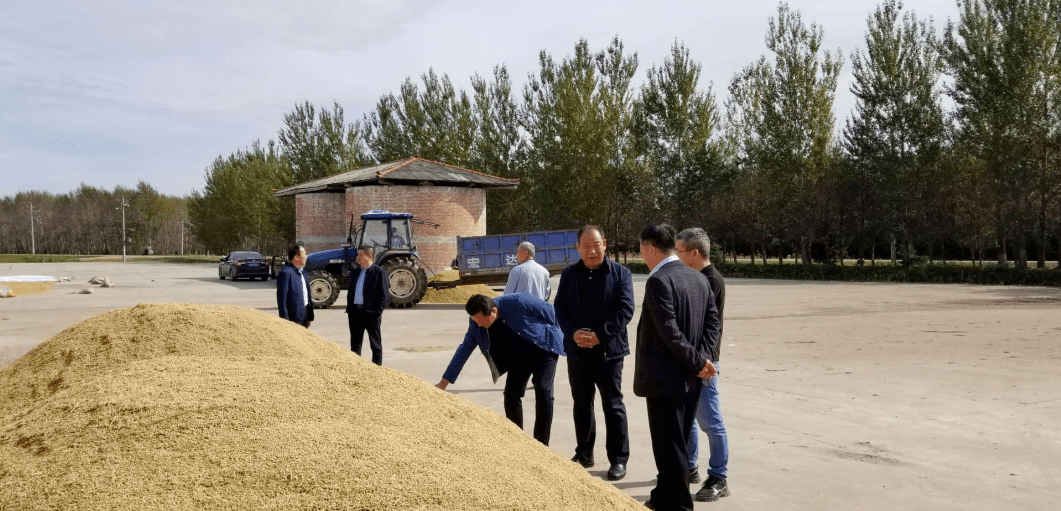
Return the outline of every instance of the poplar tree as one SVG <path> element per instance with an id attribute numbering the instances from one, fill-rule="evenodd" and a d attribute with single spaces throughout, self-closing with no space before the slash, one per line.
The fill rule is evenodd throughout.
<path id="1" fill-rule="evenodd" d="M 661 206 L 673 222 L 680 225 L 710 217 L 703 208 L 715 187 L 720 183 L 721 155 L 713 139 L 721 118 L 709 83 L 705 91 L 699 89 L 701 65 L 690 57 L 688 48 L 675 40 L 669 56 L 660 67 L 653 66 L 648 70 L 647 81 L 641 88 L 640 97 L 635 104 L 637 123 L 637 135 L 642 139 L 648 164 L 655 174 Z"/>
<path id="2" fill-rule="evenodd" d="M 458 166 L 469 166 L 472 161 L 472 149 L 478 128 L 471 100 L 466 92 L 457 90 L 447 75 L 438 76 L 431 67 L 428 72 L 421 75 L 423 90 L 409 77 L 403 82 L 398 95 L 388 94 L 380 98 L 375 111 L 365 116 L 362 124 L 365 143 L 374 156 L 376 164 L 416 156 Z"/>
<path id="3" fill-rule="evenodd" d="M 1007 263 L 1007 242 L 1015 238 L 1017 266 L 1025 269 L 1027 262 L 1026 248 L 1039 211 L 1040 259 L 1044 258 L 1046 214 L 1058 191 L 1058 97 L 1061 80 L 1058 51 L 1061 10 L 1058 0 L 964 0 L 958 3 L 961 11 L 958 21 L 948 23 L 944 41 L 947 70 L 954 80 L 946 91 L 955 103 L 956 140 L 972 155 L 984 162 L 982 178 L 992 183 L 993 200 L 989 213 L 995 221 L 998 265 Z"/>
<path id="4" fill-rule="evenodd" d="M 537 213 L 537 224 L 544 228 L 574 227 L 588 222 L 601 223 L 603 211 L 607 211 L 609 189 L 607 171 L 611 151 L 609 130 L 604 120 L 604 107 L 601 99 L 600 82 L 593 55 L 586 40 L 582 39 L 575 46 L 574 54 L 557 63 L 543 50 L 539 56 L 540 70 L 537 79 L 532 75 L 524 89 L 523 125 L 528 134 L 528 171 L 535 175 L 531 194 Z"/>
<path id="5" fill-rule="evenodd" d="M 285 127 L 278 132 L 279 146 L 289 164 L 293 182 L 300 183 L 329 176 L 367 164 L 370 160 L 362 144 L 361 127 L 359 123 L 346 124 L 342 107 L 336 101 L 331 110 L 323 109 L 318 110 L 314 105 L 307 101 L 284 116 Z"/>
<path id="6" fill-rule="evenodd" d="M 761 68 L 748 73 L 761 79 L 754 82 L 758 88 L 762 116 L 756 127 L 753 157 L 757 171 L 763 174 L 765 185 L 776 191 L 773 208 L 791 222 L 793 241 L 798 243 L 803 265 L 811 265 L 811 246 L 822 223 L 825 209 L 819 199 L 825 196 L 821 188 L 837 163 L 833 142 L 834 119 L 832 110 L 837 81 L 843 62 L 842 55 L 821 49 L 823 31 L 817 24 L 805 25 L 799 13 L 790 10 L 787 4 L 780 3 L 777 18 L 770 17 L 766 41 L 767 48 L 773 53 L 773 62 L 763 58 L 758 64 Z"/>
<path id="7" fill-rule="evenodd" d="M 523 145 L 519 129 L 519 109 L 512 95 L 512 85 L 507 68 L 503 64 L 493 68 L 493 78 L 490 82 L 477 74 L 471 77 L 474 101 L 473 113 L 479 130 L 472 144 L 471 168 L 493 175 L 522 180 L 516 190 L 500 190 L 487 193 L 488 230 L 492 233 L 515 232 L 523 229 L 528 217 L 533 217 L 533 202 L 528 198 L 532 183 L 529 175 L 525 175 L 519 160 Z"/>
<path id="8" fill-rule="evenodd" d="M 930 22 L 919 20 L 913 12 L 902 13 L 903 5 L 897 0 L 886 0 L 867 18 L 866 49 L 852 52 L 853 82 L 850 89 L 856 100 L 855 111 L 843 130 L 843 147 L 847 155 L 847 177 L 852 186 L 848 198 L 856 212 L 860 253 L 867 243 L 872 246 L 880 236 L 889 234 L 900 239 L 905 248 L 904 257 L 908 262 L 912 243 L 928 241 L 933 226 L 941 223 L 937 207 L 940 189 L 939 163 L 945 135 L 942 109 L 938 84 L 942 66 L 935 32 Z"/>

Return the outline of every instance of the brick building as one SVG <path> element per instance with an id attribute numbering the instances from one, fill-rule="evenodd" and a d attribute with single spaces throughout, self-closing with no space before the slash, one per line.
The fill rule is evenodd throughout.
<path id="1" fill-rule="evenodd" d="M 411 227 L 413 241 L 424 263 L 435 272 L 451 264 L 457 253 L 456 236 L 486 235 L 486 205 L 485 194 L 487 189 L 515 189 L 520 181 L 490 175 L 416 157 L 349 171 L 276 191 L 275 197 L 295 196 L 296 239 L 304 243 L 308 253 L 338 247 L 346 240 L 351 215 L 358 226 L 360 215 L 371 210 L 383 210 L 413 214 L 414 218 L 440 224 L 438 228 L 414 223 Z"/>

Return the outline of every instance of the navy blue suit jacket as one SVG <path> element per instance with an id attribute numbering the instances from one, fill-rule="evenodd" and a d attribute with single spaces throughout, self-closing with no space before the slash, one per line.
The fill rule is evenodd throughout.
<path id="1" fill-rule="evenodd" d="M 591 328 L 603 346 L 605 360 L 612 360 L 624 357 L 630 353 L 627 329 L 635 309 L 635 302 L 630 269 L 606 258 L 604 264 L 607 270 L 604 288 L 604 301 L 605 319 L 604 323 L 591 325 L 581 319 L 581 299 L 597 299 L 601 297 L 589 297 L 587 291 L 579 289 L 579 272 L 588 271 L 581 260 L 565 268 L 561 275 L 554 303 L 558 323 L 564 335 L 564 346 L 569 359 L 578 359 L 581 350 L 573 340 L 574 333 L 581 328 Z"/>
<path id="2" fill-rule="evenodd" d="M 532 343 L 543 350 L 559 355 L 564 355 L 563 334 L 558 325 L 552 305 L 529 293 L 518 292 L 512 294 L 499 296 L 494 299 L 500 313 L 497 321 L 501 321 L 520 337 Z M 490 339 L 488 329 L 481 327 L 469 317 L 469 326 L 462 344 L 458 347 L 442 378 L 451 383 L 455 382 L 468 359 L 477 346 L 486 356 L 490 351 Z"/>
<path id="3" fill-rule="evenodd" d="M 284 267 L 277 277 L 277 300 L 280 317 L 299 324 L 304 324 L 307 316 L 306 298 L 303 293 L 308 286 L 304 288 L 305 276 L 289 262 Z"/>

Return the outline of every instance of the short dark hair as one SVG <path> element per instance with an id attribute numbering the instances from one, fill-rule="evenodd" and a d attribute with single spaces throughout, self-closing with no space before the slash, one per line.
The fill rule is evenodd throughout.
<path id="1" fill-rule="evenodd" d="M 300 251 L 305 247 L 300 243 L 296 243 L 289 246 L 288 251 L 288 260 L 291 261 L 295 256 L 299 255 Z"/>
<path id="2" fill-rule="evenodd" d="M 587 224 L 578 230 L 576 242 L 580 244 L 583 234 L 589 231 L 596 231 L 601 237 L 603 239 L 605 238 L 604 234 L 600 227 L 596 225 L 591 224 Z"/>
<path id="3" fill-rule="evenodd" d="M 358 249 L 359 253 L 361 251 L 368 252 L 369 254 L 374 256 L 374 248 L 373 246 L 368 244 L 363 244 L 365 245 L 361 245 Z"/>
<path id="4" fill-rule="evenodd" d="M 674 228 L 664 222 L 660 224 L 649 224 L 642 230 L 639 236 L 639 242 L 653 246 L 662 251 L 674 250 L 676 232 Z"/>
<path id="5" fill-rule="evenodd" d="M 475 294 L 468 299 L 465 308 L 466 312 L 471 316 L 479 314 L 486 316 L 491 314 L 492 309 L 496 307 L 496 302 L 491 298 L 485 295 L 479 294 Z"/>

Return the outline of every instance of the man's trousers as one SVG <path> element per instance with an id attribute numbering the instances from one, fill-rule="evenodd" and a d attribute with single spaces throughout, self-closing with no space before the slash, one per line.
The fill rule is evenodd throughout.
<path id="1" fill-rule="evenodd" d="M 596 433 L 596 424 L 594 408 L 594 398 L 598 388 L 600 392 L 606 431 L 606 448 L 608 459 L 611 464 L 626 464 L 629 457 L 629 445 L 627 415 L 621 389 L 621 379 L 624 359 L 604 360 L 598 356 L 568 358 L 568 373 L 572 394 L 576 444 L 575 455 L 581 459 L 590 460 L 594 459 L 594 448 Z"/>
<path id="2" fill-rule="evenodd" d="M 657 485 L 651 492 L 650 500 L 656 509 L 669 509 L 693 510 L 693 503 L 689 488 L 688 451 L 687 439 L 691 430 L 695 412 L 702 385 L 698 380 L 688 392 L 676 396 L 654 397 L 646 398 L 649 428 L 654 456 L 658 473 Z"/>
<path id="3" fill-rule="evenodd" d="M 382 315 L 358 309 L 353 309 L 348 314 L 351 348 L 356 354 L 361 355 L 364 335 L 367 332 L 372 353 L 372 362 L 377 365 L 382 365 L 381 319 Z"/>

